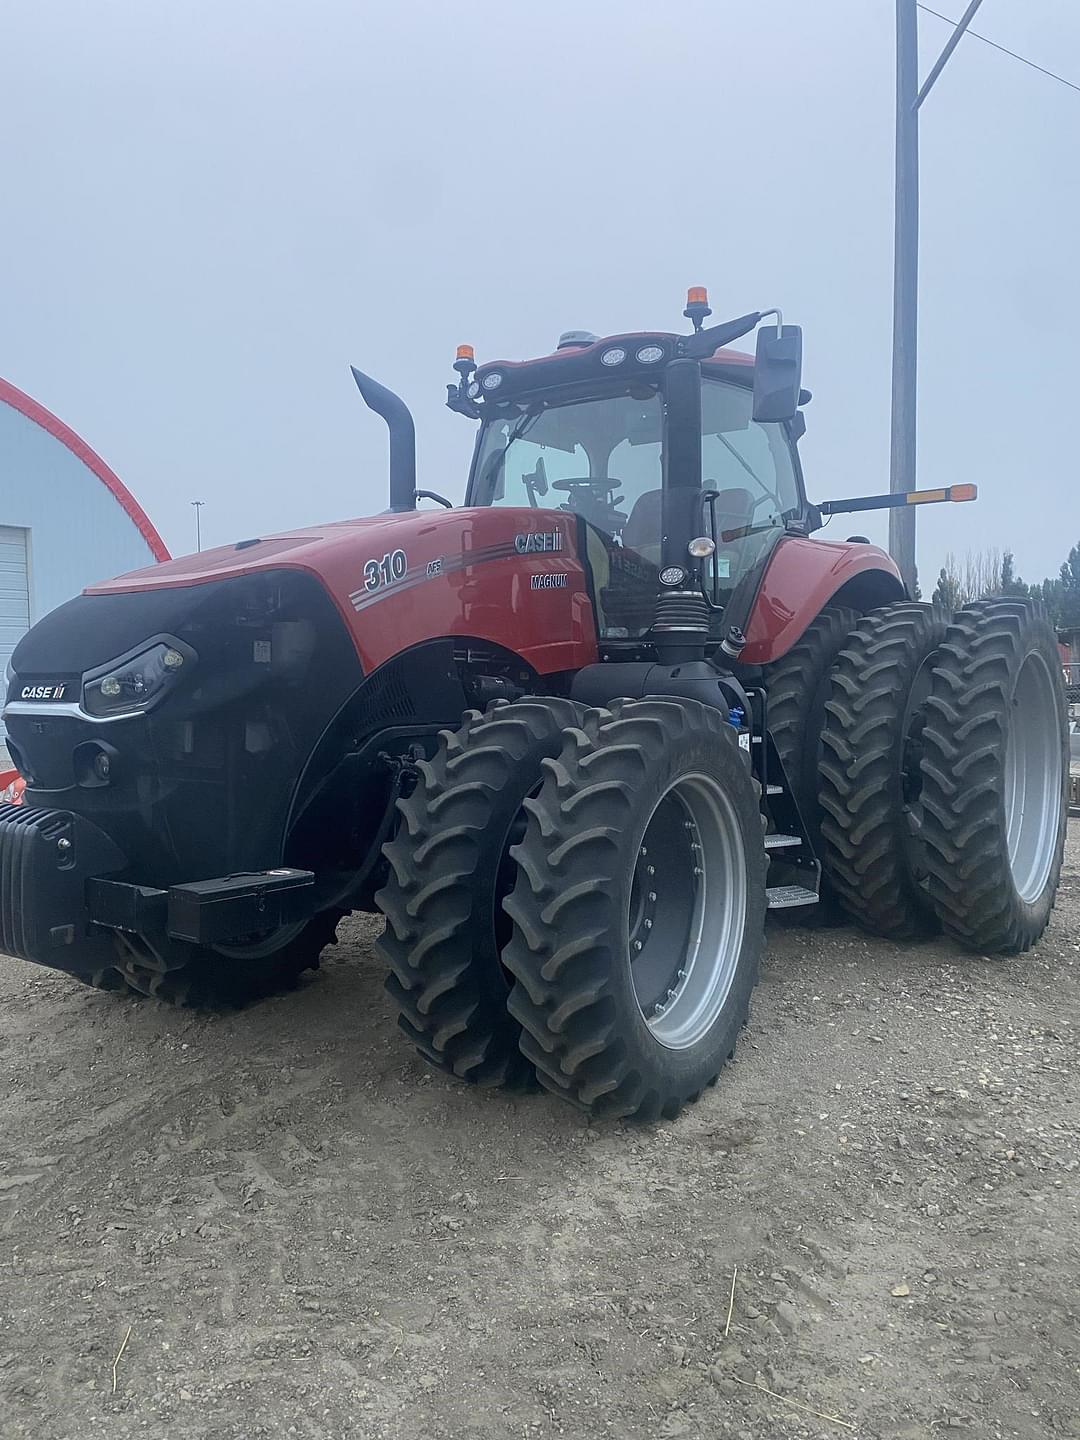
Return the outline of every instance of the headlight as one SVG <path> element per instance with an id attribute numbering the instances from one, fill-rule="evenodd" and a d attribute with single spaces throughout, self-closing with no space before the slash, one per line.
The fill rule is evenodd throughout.
<path id="1" fill-rule="evenodd" d="M 160 642 L 133 656 L 128 657 L 83 678 L 82 707 L 91 715 L 103 718 L 139 712 L 161 699 L 175 686 L 185 666 L 191 663 L 194 654 L 167 642 Z"/>
<path id="2" fill-rule="evenodd" d="M 664 358 L 664 349 L 658 345 L 647 345 L 640 348 L 636 353 L 636 357 L 639 362 L 645 364 L 651 364 L 656 363 Z"/>
<path id="3" fill-rule="evenodd" d="M 502 384 L 503 376 L 501 372 L 490 372 L 484 376 L 481 382 L 483 390 L 491 392 Z"/>
<path id="4" fill-rule="evenodd" d="M 601 363 L 606 366 L 615 366 L 624 362 L 626 358 L 626 350 L 621 347 L 613 347 L 603 352 L 600 357 Z"/>

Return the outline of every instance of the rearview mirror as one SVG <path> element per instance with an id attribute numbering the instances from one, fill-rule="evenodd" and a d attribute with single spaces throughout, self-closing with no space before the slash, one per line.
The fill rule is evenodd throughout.
<path id="1" fill-rule="evenodd" d="M 792 420 L 797 413 L 801 389 L 802 339 L 801 326 L 764 326 L 758 330 L 753 389 L 753 420 L 760 423 Z"/>

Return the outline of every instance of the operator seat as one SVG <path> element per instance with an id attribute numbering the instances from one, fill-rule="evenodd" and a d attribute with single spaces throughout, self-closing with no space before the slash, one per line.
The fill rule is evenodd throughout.
<path id="1" fill-rule="evenodd" d="M 663 491 L 657 489 L 642 493 L 635 502 L 622 532 L 622 544 L 658 566 L 662 562 L 662 525 Z M 718 546 L 732 551 L 741 542 L 735 541 L 724 547 L 719 538 L 720 532 L 740 529 L 750 524 L 756 499 L 748 489 L 736 487 L 720 491 L 715 506 Z"/>
<path id="2" fill-rule="evenodd" d="M 643 558 L 657 565 L 661 564 L 662 544 L 662 489 L 643 492 L 635 502 L 622 532 L 621 539 L 624 547 L 633 550 Z"/>

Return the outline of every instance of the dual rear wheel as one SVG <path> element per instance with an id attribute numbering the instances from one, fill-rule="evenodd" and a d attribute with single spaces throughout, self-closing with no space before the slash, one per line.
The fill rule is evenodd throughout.
<path id="1" fill-rule="evenodd" d="M 915 938 L 943 929 L 966 947 L 986 953 L 1015 954 L 1032 947 L 1047 926 L 1057 889 L 1064 847 L 1068 766 L 1066 708 L 1054 631 L 1040 607 L 1024 601 L 986 600 L 965 607 L 950 618 L 930 606 L 902 603 L 874 611 L 857 621 L 833 661 L 822 733 L 819 796 L 823 867 L 847 913 L 867 929 L 895 940 Z"/>

